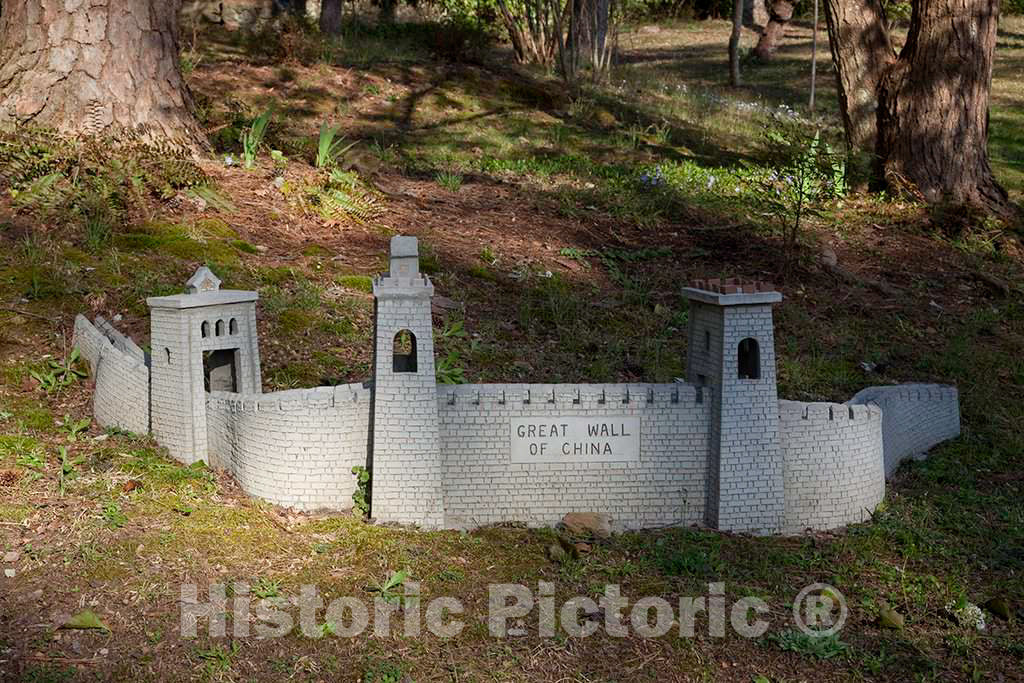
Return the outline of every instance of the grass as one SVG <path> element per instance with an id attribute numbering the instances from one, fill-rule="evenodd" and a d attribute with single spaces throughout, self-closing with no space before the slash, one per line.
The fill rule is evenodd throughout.
<path id="1" fill-rule="evenodd" d="M 726 22 L 682 23 L 622 37 L 627 56 L 609 84 L 569 101 L 551 79 L 498 66 L 438 63 L 431 33 L 420 26 L 346 28 L 344 39 L 282 67 L 281 45 L 211 28 L 202 33 L 188 78 L 213 139 L 218 155 L 202 163 L 223 202 L 150 199 L 139 213 L 112 224 L 99 251 L 85 226 L 56 231 L 0 201 L 0 298 L 13 309 L 0 311 L 0 473 L 15 471 L 17 480 L 0 491 L 0 550 L 18 547 L 24 559 L 0 603 L 14 630 L 91 603 L 116 635 L 76 634 L 85 655 L 50 637 L 19 641 L 15 653 L 78 658 L 107 648 L 92 674 L 127 680 L 204 679 L 523 680 L 732 680 L 921 680 L 1014 677 L 1021 657 L 1021 625 L 992 619 L 988 633 L 971 634 L 944 616 L 945 605 L 962 597 L 978 605 L 997 595 L 1020 607 L 1024 519 L 1019 471 L 1024 397 L 1024 310 L 1014 289 L 1006 296 L 979 274 L 1018 286 L 1023 266 L 1017 234 L 1002 225 L 953 226 L 904 201 L 854 196 L 825 206 L 808 224 L 794 274 L 779 283 L 785 296 L 776 316 L 780 396 L 801 400 L 845 400 L 864 385 L 933 380 L 959 385 L 965 435 L 899 470 L 872 521 L 834 534 L 805 538 L 753 538 L 674 528 L 619 535 L 560 565 L 546 559 L 553 532 L 510 527 L 423 533 L 368 524 L 352 514 L 296 516 L 240 495 L 236 484 L 217 471 L 173 463 L 147 438 L 90 430 L 71 444 L 53 416 L 88 417 L 90 392 L 84 384 L 47 397 L 26 379 L 45 354 L 62 359 L 73 316 L 86 310 L 113 317 L 145 347 L 149 296 L 177 292 L 199 263 L 209 263 L 230 288 L 257 288 L 265 390 L 364 380 L 371 374 L 372 274 L 386 269 L 386 240 L 394 233 L 418 235 L 422 267 L 446 301 L 435 312 L 437 352 L 457 379 L 491 382 L 669 381 L 684 374 L 688 312 L 678 288 L 690 278 L 728 276 L 777 279 L 781 242 L 753 177 L 777 161 L 765 130 L 807 132 L 819 124 L 831 142 L 840 136 L 831 79 L 822 78 L 818 119 L 803 111 L 810 30 L 794 25 L 772 64 L 745 67 L 743 89 L 723 90 Z M 295 596 L 302 583 L 315 583 L 329 596 L 362 595 L 401 568 L 422 583 L 425 596 L 457 594 L 468 609 L 467 627 L 456 638 L 185 640 L 179 636 L 180 584 L 244 581 L 266 595 Z M 573 595 L 599 596 L 610 581 L 631 597 L 705 595 L 711 578 L 725 581 L 729 600 L 754 594 L 772 605 L 771 628 L 763 641 L 712 638 L 698 619 L 698 638 L 491 639 L 483 621 L 490 583 L 554 581 L 558 603 Z M 1019 201 L 1022 192 L 1019 81 L 1021 19 L 1006 19 L 995 71 L 990 150 L 997 175 Z M 800 588 L 817 580 L 834 585 L 849 600 L 851 621 L 835 642 L 807 640 L 789 632 L 789 603 Z M 278 110 L 264 143 L 289 157 L 282 166 L 259 153 L 252 172 L 222 165 L 224 154 L 239 156 L 239 132 L 273 103 Z M 324 120 L 363 142 L 344 155 L 354 168 L 330 179 L 312 164 Z M 327 190 L 372 192 L 375 207 L 362 222 L 326 219 L 314 202 Z M 856 275 L 899 288 L 897 297 L 837 280 L 815 266 L 823 243 Z M 83 673 L 26 661 L 21 679 L 83 678 Z M 81 462 L 63 497 L 58 496 L 58 445 Z M 892 632 L 875 623 L 883 600 L 907 618 L 904 630 Z M 45 603 L 14 601 L 45 589 Z"/>

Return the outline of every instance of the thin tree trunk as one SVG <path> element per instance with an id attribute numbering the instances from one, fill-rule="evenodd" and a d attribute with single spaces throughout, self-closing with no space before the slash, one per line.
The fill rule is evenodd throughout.
<path id="1" fill-rule="evenodd" d="M 815 108 L 816 82 L 817 49 L 818 41 L 819 7 L 819 0 L 814 0 L 812 32 L 812 54 L 810 80 L 809 111 L 813 112 Z"/>
<path id="2" fill-rule="evenodd" d="M 896 57 L 887 29 L 886 17 L 880 0 L 825 0 L 824 7 L 837 79 L 837 90 L 848 144 L 852 150 L 874 151 L 877 137 L 877 88 L 883 73 Z"/>
<path id="3" fill-rule="evenodd" d="M 744 4 L 744 0 L 734 0 L 734 4 L 732 22 L 732 30 L 729 42 L 729 64 L 730 72 L 729 79 L 730 85 L 735 87 L 740 85 L 740 65 L 739 52 L 741 35 L 743 23 Z"/>
<path id="4" fill-rule="evenodd" d="M 878 139 L 877 152 L 884 181 L 894 188 L 914 187 L 928 202 L 946 201 L 976 205 L 994 213 L 1006 215 L 1010 211 L 1006 192 L 994 179 L 987 156 L 989 101 L 998 16 L 998 0 L 919 0 L 914 4 L 908 37 L 897 62 L 882 77 L 879 89 Z"/>
<path id="5" fill-rule="evenodd" d="M 319 27 L 322 34 L 334 36 L 339 35 L 341 31 L 342 9 L 342 0 L 322 0 L 319 21 Z"/>
<path id="6" fill-rule="evenodd" d="M 769 4 L 769 20 L 753 53 L 760 59 L 765 60 L 770 59 L 776 50 L 784 34 L 786 26 L 792 18 L 794 9 L 793 3 L 789 0 L 775 0 Z"/>
<path id="7" fill-rule="evenodd" d="M 152 2 L 147 0 L 93 1 L 73 0 L 5 0 L 0 23 L 0 127 L 34 125 L 50 127 L 70 134 L 110 132 L 120 128 L 140 129 L 147 136 L 174 140 L 193 148 L 205 146 L 205 138 L 194 117 L 191 97 L 180 73 L 178 37 L 179 0 Z"/>

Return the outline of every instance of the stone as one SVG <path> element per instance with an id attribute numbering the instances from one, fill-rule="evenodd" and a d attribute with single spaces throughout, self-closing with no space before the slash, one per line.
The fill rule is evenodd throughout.
<path id="1" fill-rule="evenodd" d="M 590 512 L 592 513 L 567 513 L 562 520 L 562 525 L 569 534 L 575 536 L 593 536 L 599 538 L 610 538 L 612 519 L 608 514 Z"/>
<path id="2" fill-rule="evenodd" d="M 568 553 L 564 550 L 560 544 L 554 543 L 548 546 L 546 550 L 547 556 L 550 561 L 557 563 L 564 563 L 568 558 Z"/>
<path id="3" fill-rule="evenodd" d="M 880 627 L 898 630 L 902 629 L 905 623 L 905 619 L 903 615 L 898 612 L 887 604 L 883 603 L 879 608 L 879 614 L 878 619 Z"/>
<path id="4" fill-rule="evenodd" d="M 17 562 L 20 558 L 20 554 L 17 550 L 6 552 L 3 556 L 3 562 L 8 563 L 13 563 Z"/>
<path id="5" fill-rule="evenodd" d="M 1008 621 L 1011 616 L 1011 610 L 1007 601 L 1003 598 L 998 596 L 990 599 L 983 605 L 986 609 L 999 618 Z"/>
<path id="6" fill-rule="evenodd" d="M 11 568 L 6 568 L 8 569 L 4 569 L 4 576 L 7 578 L 14 578 L 16 575 L 16 570 Z"/>

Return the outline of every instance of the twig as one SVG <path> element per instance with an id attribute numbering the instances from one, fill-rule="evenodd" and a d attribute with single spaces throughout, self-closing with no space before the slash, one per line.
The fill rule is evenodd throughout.
<path id="1" fill-rule="evenodd" d="M 27 316 L 53 323 L 56 319 L 47 317 L 42 315 L 10 307 L 0 307 L 0 311 L 4 311 Z"/>
<path id="2" fill-rule="evenodd" d="M 50 657 L 43 655 L 29 655 L 23 658 L 29 661 L 35 661 L 56 663 L 65 664 L 80 664 L 84 665 L 95 666 L 99 664 L 100 660 L 96 658 L 76 658 L 54 657 Z"/>

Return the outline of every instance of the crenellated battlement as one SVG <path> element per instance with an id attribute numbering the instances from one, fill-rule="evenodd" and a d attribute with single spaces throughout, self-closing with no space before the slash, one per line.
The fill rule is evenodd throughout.
<path id="1" fill-rule="evenodd" d="M 712 391 L 710 387 L 699 387 L 682 382 L 657 384 L 544 384 L 540 383 L 522 384 L 483 384 L 439 385 L 437 390 L 439 402 L 443 410 L 445 406 L 477 406 L 484 408 L 495 406 L 530 406 L 536 409 L 546 407 L 552 410 L 588 408 L 607 408 L 619 405 L 629 405 L 632 409 L 653 406 L 677 405 L 682 408 L 703 406 L 710 402 Z"/>
<path id="2" fill-rule="evenodd" d="M 286 412 L 303 411 L 319 408 L 339 408 L 351 405 L 368 404 L 372 397 L 372 389 L 369 382 L 304 389 L 295 389 L 269 393 L 253 394 L 242 394 L 226 392 L 208 392 L 207 403 L 212 407 L 229 410 L 233 412 Z"/>
<path id="3" fill-rule="evenodd" d="M 780 415 L 784 418 L 792 419 L 797 417 L 803 420 L 814 422 L 871 421 L 881 421 L 882 411 L 877 405 L 856 405 L 820 402 L 804 402 L 779 400 Z"/>

